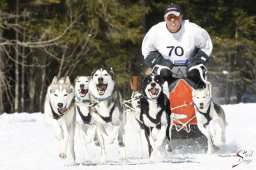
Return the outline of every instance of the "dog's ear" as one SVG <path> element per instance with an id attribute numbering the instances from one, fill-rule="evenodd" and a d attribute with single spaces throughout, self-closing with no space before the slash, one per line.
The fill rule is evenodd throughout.
<path id="1" fill-rule="evenodd" d="M 92 76 L 87 76 L 88 80 L 90 81 L 92 78 Z"/>
<path id="2" fill-rule="evenodd" d="M 74 81 L 75 84 L 76 82 L 79 78 L 81 76 L 77 76 Z"/>
<path id="3" fill-rule="evenodd" d="M 111 66 L 109 69 L 109 72 L 112 78 L 112 80 L 115 80 L 115 78 L 114 75 L 115 77 L 113 69 Z"/>
<path id="4" fill-rule="evenodd" d="M 58 79 L 57 76 L 54 76 L 53 81 L 52 79 L 52 84 L 56 85 L 58 83 Z"/>
<path id="5" fill-rule="evenodd" d="M 192 89 L 192 97 L 196 96 L 195 95 L 195 89 Z"/>
<path id="6" fill-rule="evenodd" d="M 205 89 L 207 90 L 207 95 L 211 96 L 211 85 L 207 84 L 209 85 L 206 85 Z"/>
<path id="7" fill-rule="evenodd" d="M 66 76 L 64 80 L 64 82 L 66 85 L 70 85 L 71 84 L 69 76 Z"/>
<path id="8" fill-rule="evenodd" d="M 94 74 L 96 70 L 97 69 L 93 69 L 92 74 L 91 72 L 91 76 L 92 78 Z"/>

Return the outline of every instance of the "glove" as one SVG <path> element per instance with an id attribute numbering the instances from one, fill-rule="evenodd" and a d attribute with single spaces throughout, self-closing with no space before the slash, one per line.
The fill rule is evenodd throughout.
<path id="1" fill-rule="evenodd" d="M 171 61 L 167 59 L 165 59 L 163 58 L 161 63 L 159 64 L 165 66 L 166 66 L 171 69 L 173 66 L 173 65 L 172 61 Z"/>
<path id="2" fill-rule="evenodd" d="M 208 62 L 209 58 L 209 57 L 205 52 L 200 49 L 196 49 L 192 56 L 189 58 L 189 62 L 188 67 L 192 67 L 192 66 L 200 64 L 204 64 L 204 65 Z"/>
<path id="3" fill-rule="evenodd" d="M 169 60 L 164 58 L 163 57 L 158 51 L 154 51 L 150 52 L 148 56 L 146 58 L 144 62 L 145 62 L 146 66 L 153 68 L 156 65 L 160 65 L 165 66 L 171 69 L 173 67 L 173 63 Z"/>

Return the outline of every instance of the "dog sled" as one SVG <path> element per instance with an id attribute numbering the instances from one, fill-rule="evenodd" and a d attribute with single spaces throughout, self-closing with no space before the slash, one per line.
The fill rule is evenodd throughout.
<path id="1" fill-rule="evenodd" d="M 186 78 L 186 66 L 176 66 L 171 69 L 174 76 L 179 79 L 174 82 L 168 86 L 170 103 L 170 107 L 172 114 L 172 125 L 173 123 L 172 132 L 172 138 L 176 139 L 195 138 L 200 137 L 203 135 L 200 131 L 197 126 L 197 122 L 194 108 L 192 98 L 192 89 L 196 86 L 193 82 Z M 132 76 L 131 81 L 131 89 L 134 91 L 138 90 L 140 85 L 140 76 Z M 206 74 L 207 70 L 204 65 L 199 65 L 190 69 L 198 69 L 201 76 L 203 78 L 203 70 Z M 157 69 L 156 74 L 160 74 L 160 70 L 167 67 L 156 65 Z M 210 83 L 205 79 L 203 79 L 207 85 Z"/>
<path id="2" fill-rule="evenodd" d="M 170 107 L 171 108 L 173 125 L 172 132 L 172 137 L 177 139 L 178 138 L 192 138 L 202 136 L 202 135 L 198 128 L 197 127 L 197 122 L 195 114 L 195 110 L 193 105 L 192 96 L 192 91 L 193 89 L 191 85 L 184 79 L 180 79 L 170 85 L 169 87 L 169 91 Z"/>

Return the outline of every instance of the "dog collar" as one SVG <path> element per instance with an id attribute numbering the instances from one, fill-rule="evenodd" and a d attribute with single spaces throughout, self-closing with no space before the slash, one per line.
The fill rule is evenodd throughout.
<path id="1" fill-rule="evenodd" d="M 87 103 L 91 102 L 91 100 L 87 99 L 81 99 L 80 97 L 76 96 L 75 98 L 76 102 Z"/>
<path id="2" fill-rule="evenodd" d="M 93 107 L 99 104 L 99 102 L 109 99 L 111 96 L 104 98 L 96 98 L 93 100 L 89 102 L 91 102 L 90 105 L 91 106 Z"/>
<path id="3" fill-rule="evenodd" d="M 108 99 L 112 96 L 109 96 L 105 98 L 99 98 L 96 100 L 100 101 L 103 101 Z"/>

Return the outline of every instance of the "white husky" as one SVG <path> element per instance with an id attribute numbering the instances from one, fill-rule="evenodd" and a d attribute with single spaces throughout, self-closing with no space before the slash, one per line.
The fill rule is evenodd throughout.
<path id="1" fill-rule="evenodd" d="M 126 115 L 123 109 L 122 98 L 117 86 L 114 76 L 113 69 L 105 69 L 101 68 L 94 71 L 92 75 L 92 79 L 90 82 L 89 89 L 96 103 L 94 107 L 94 112 L 92 112 L 92 116 L 96 122 L 97 128 L 97 135 L 101 149 L 101 163 L 104 164 L 106 163 L 106 155 L 105 144 L 109 143 L 109 144 L 113 143 L 117 135 L 121 155 L 122 159 L 125 159 L 124 142 L 124 133 L 125 131 L 124 126 L 126 123 Z"/>
<path id="2" fill-rule="evenodd" d="M 85 158 L 84 163 L 89 163 L 90 161 L 87 145 L 92 142 L 95 136 L 96 130 L 96 126 L 94 120 L 92 119 L 91 112 L 94 110 L 91 106 L 91 101 L 89 93 L 89 85 L 90 77 L 84 76 L 78 76 L 75 80 L 75 91 L 76 111 L 76 121 L 78 130 L 85 148 Z"/>
<path id="3" fill-rule="evenodd" d="M 208 149 L 207 154 L 211 154 L 213 151 L 214 147 L 213 138 L 215 134 L 215 122 L 219 123 L 221 130 L 221 139 L 224 144 L 225 142 L 225 137 L 226 123 L 224 110 L 217 104 L 213 101 L 212 97 L 210 94 L 209 88 L 204 88 L 206 89 L 202 89 L 194 90 L 192 92 L 192 96 L 196 113 L 197 123 L 199 130 L 206 136 L 208 143 Z"/>
<path id="4" fill-rule="evenodd" d="M 62 78 L 58 80 L 55 76 L 52 81 L 47 90 L 44 107 L 44 120 L 46 124 L 52 126 L 54 130 L 55 137 L 60 143 L 60 152 L 59 157 L 63 159 L 67 157 L 66 153 L 67 145 L 69 145 L 69 150 L 71 154 L 71 164 L 75 163 L 74 141 L 75 123 L 74 105 L 73 105 L 72 101 L 74 97 L 74 90 L 71 84 L 69 77 Z"/>

